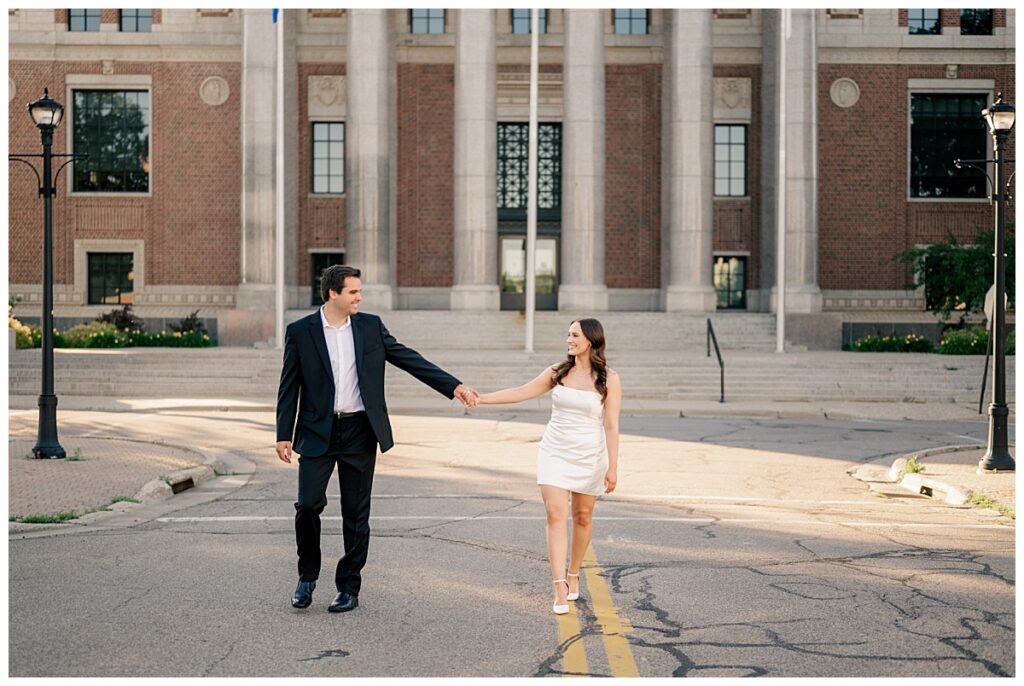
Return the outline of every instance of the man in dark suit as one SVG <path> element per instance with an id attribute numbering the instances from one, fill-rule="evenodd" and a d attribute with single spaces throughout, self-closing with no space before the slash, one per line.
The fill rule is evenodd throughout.
<path id="1" fill-rule="evenodd" d="M 342 613 L 357 608 L 361 581 L 360 571 L 367 561 L 372 480 L 378 444 L 382 453 L 394 446 L 384 393 L 385 362 L 390 362 L 449 398 L 458 397 L 465 405 L 474 404 L 478 393 L 394 339 L 376 315 L 358 312 L 361 295 L 360 270 L 349 266 L 335 265 L 324 270 L 321 288 L 324 304 L 317 312 L 287 326 L 277 408 L 276 449 L 279 459 L 290 464 L 292 448 L 300 454 L 295 523 L 299 578 L 292 605 L 297 608 L 309 607 L 320 569 L 320 515 L 327 503 L 326 490 L 336 465 L 339 473 L 345 554 L 337 565 L 335 580 L 338 593 L 328 610 Z"/>

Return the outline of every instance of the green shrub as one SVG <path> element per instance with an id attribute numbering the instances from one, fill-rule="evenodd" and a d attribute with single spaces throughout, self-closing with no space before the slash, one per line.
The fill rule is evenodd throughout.
<path id="1" fill-rule="evenodd" d="M 79 348 L 94 347 L 113 347 L 102 343 L 90 344 L 95 340 L 103 341 L 116 338 L 117 330 L 113 324 L 94 321 L 74 326 L 61 334 L 62 344 L 58 346 L 55 341 L 55 347 Z"/>
<path id="2" fill-rule="evenodd" d="M 108 313 L 102 314 L 98 317 L 96 321 L 112 324 L 118 331 L 134 330 L 145 331 L 144 322 L 133 313 L 131 304 L 126 304 L 120 309 L 115 309 Z"/>
<path id="3" fill-rule="evenodd" d="M 176 324 L 169 324 L 170 331 L 184 334 L 192 332 L 203 334 L 208 333 L 202 321 L 198 316 L 199 309 L 197 309 L 181 320 Z"/>
<path id="4" fill-rule="evenodd" d="M 956 355 L 969 354 L 977 354 L 982 355 L 986 353 L 989 342 L 988 331 L 982 327 L 972 327 L 970 328 L 952 330 L 945 334 L 940 343 L 939 352 L 943 354 L 952 354 Z"/>
<path id="5" fill-rule="evenodd" d="M 858 352 L 931 352 L 935 349 L 930 340 L 923 336 L 915 334 L 910 334 L 905 336 L 880 336 L 870 335 L 855 341 L 851 349 Z"/>
<path id="6" fill-rule="evenodd" d="M 18 326 L 14 326 L 16 334 L 16 348 L 20 349 L 41 347 L 42 336 L 40 327 L 33 325 L 25 325 L 18 322 Z M 17 320 L 12 321 L 17 322 Z"/>

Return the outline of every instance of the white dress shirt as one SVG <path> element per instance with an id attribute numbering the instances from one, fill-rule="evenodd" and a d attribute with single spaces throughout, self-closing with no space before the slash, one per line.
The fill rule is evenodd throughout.
<path id="1" fill-rule="evenodd" d="M 358 382 L 351 317 L 346 318 L 345 324 L 339 327 L 330 326 L 324 312 L 324 305 L 319 310 L 332 368 L 335 386 L 334 412 L 356 412 L 365 410 L 361 397 Z"/>

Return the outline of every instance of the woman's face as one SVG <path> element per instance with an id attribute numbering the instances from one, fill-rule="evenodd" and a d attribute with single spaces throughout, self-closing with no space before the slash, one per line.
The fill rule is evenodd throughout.
<path id="1" fill-rule="evenodd" d="M 568 332 L 567 339 L 567 351 L 569 355 L 577 356 L 587 353 L 591 347 L 589 340 L 584 335 L 581 329 L 579 322 L 573 322 Z"/>

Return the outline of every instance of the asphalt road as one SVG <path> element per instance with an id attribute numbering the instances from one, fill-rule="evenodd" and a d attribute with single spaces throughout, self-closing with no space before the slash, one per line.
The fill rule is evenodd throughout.
<path id="1" fill-rule="evenodd" d="M 342 549 L 335 485 L 325 514 L 324 567 L 310 610 L 294 611 L 289 602 L 296 578 L 293 527 L 295 469 L 274 458 L 271 413 L 169 411 L 131 414 L 62 413 L 62 431 L 121 436 L 230 452 L 255 462 L 253 476 L 226 476 L 162 503 L 108 516 L 92 525 L 11 535 L 9 542 L 9 671 L 11 676 L 486 676 L 521 677 L 571 674 L 663 676 L 1014 676 L 1014 522 L 976 509 L 952 507 L 910 494 L 877 495 L 849 475 L 861 464 L 928 447 L 985 441 L 985 423 L 624 417 L 619 491 L 596 505 L 592 556 L 585 569 L 583 597 L 566 618 L 552 616 L 542 507 L 534 480 L 536 446 L 547 418 L 538 414 L 393 416 L 398 445 L 377 461 L 370 554 L 357 611 L 330 615 L 333 567 Z"/>

